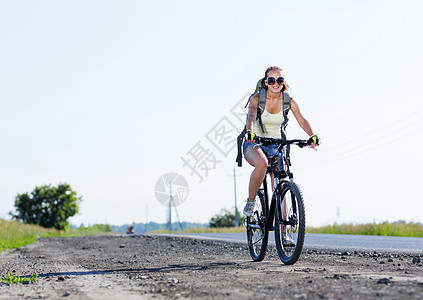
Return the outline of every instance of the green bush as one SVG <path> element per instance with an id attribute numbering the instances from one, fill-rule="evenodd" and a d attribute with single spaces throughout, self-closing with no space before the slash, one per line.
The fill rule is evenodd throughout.
<path id="1" fill-rule="evenodd" d="M 217 213 L 214 217 L 213 216 L 209 222 L 209 227 L 216 228 L 235 227 L 235 214 L 232 212 L 226 209 L 222 209 L 218 215 Z M 244 220 L 244 219 L 243 215 L 242 217 L 239 211 L 238 212 L 238 220 L 239 224 L 243 224 Z"/>
<path id="2" fill-rule="evenodd" d="M 76 192 L 72 190 L 68 184 L 60 184 L 56 187 L 52 187 L 51 185 L 45 185 L 40 187 L 36 187 L 30 194 L 26 193 L 18 194 L 15 199 L 15 203 L 16 213 L 9 213 L 13 218 L 28 224 L 36 224 L 46 228 L 55 228 L 59 230 L 65 230 L 69 224 L 67 219 L 78 213 L 79 209 L 78 205 L 82 200 L 82 198 L 77 196 Z"/>

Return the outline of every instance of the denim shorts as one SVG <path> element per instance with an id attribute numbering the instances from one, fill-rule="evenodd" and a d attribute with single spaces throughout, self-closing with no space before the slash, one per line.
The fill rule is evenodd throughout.
<path id="1" fill-rule="evenodd" d="M 247 141 L 244 141 L 243 146 L 243 152 L 244 156 L 247 149 L 252 146 L 255 147 L 259 147 L 265 154 L 268 158 L 279 155 L 278 154 L 278 149 L 279 145 L 273 144 L 272 144 L 265 146 L 261 145 L 263 144 L 255 143 L 251 143 Z"/>

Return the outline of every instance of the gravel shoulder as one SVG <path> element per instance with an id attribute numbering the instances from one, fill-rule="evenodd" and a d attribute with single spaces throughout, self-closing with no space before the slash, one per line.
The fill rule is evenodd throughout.
<path id="1" fill-rule="evenodd" d="M 36 243 L 0 254 L 0 276 L 5 277 L 9 272 L 13 275 L 28 276 L 36 272 L 39 276 L 39 280 L 32 284 L 0 284 L 0 299 L 193 299 L 254 299 L 263 299 L 273 297 L 281 299 L 423 299 L 423 271 L 422 258 L 411 255 L 394 253 L 333 252 L 318 250 L 305 250 L 296 265 L 286 266 L 281 263 L 274 248 L 269 249 L 263 262 L 256 263 L 251 260 L 247 246 L 241 244 L 167 236 L 132 235 L 134 236 L 106 236 L 39 239 Z"/>

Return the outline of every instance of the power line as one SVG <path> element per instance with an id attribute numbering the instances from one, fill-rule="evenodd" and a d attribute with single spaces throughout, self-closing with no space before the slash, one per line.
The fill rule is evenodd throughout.
<path id="1" fill-rule="evenodd" d="M 305 167 L 305 169 L 310 168 L 314 168 L 323 165 L 332 163 L 349 158 L 360 155 L 367 152 L 377 149 L 396 142 L 403 139 L 423 131 L 423 128 L 413 132 L 399 137 L 393 140 L 391 140 L 381 144 L 379 144 L 373 147 L 365 149 L 361 151 L 356 152 L 349 155 L 344 156 L 324 161 L 320 161 L 316 162 L 316 164 L 309 166 Z"/>
<path id="2" fill-rule="evenodd" d="M 393 126 L 404 121 L 408 120 L 412 117 L 422 113 L 423 109 L 421 109 L 411 114 L 391 123 L 366 134 L 360 136 L 353 139 L 349 139 L 348 141 L 344 142 L 339 146 L 334 147 L 330 150 L 336 150 L 340 148 L 344 148 L 352 144 L 356 144 L 357 142 L 373 135 L 377 133 Z M 416 123 L 421 122 L 423 119 L 418 119 L 415 123 L 408 125 L 402 128 L 406 128 L 415 124 Z"/>
<path id="3" fill-rule="evenodd" d="M 312 162 L 307 163 L 308 166 L 324 165 L 324 164 L 333 162 L 341 160 L 361 154 L 383 146 L 399 139 L 390 140 L 385 143 L 380 144 L 372 148 L 368 148 L 368 146 L 377 142 L 384 139 L 389 138 L 398 133 L 400 133 L 409 128 L 423 121 L 423 118 L 417 120 L 413 122 L 402 127 L 373 139 L 369 141 L 366 141 L 356 146 L 357 140 L 362 140 L 379 132 L 411 118 L 423 112 L 423 109 L 420 110 L 387 125 L 373 131 L 363 136 L 353 139 L 351 139 L 347 142 L 340 143 L 340 146 L 329 149 L 329 153 L 345 147 L 354 144 L 354 148 L 342 152 L 333 154 L 329 157 L 325 159 L 310 161 Z M 419 129 L 411 134 L 404 135 L 404 138 L 421 131 L 423 129 Z M 359 151 L 363 148 L 367 148 L 361 151 Z"/>
<path id="4" fill-rule="evenodd" d="M 410 127 L 413 126 L 418 123 L 423 121 L 423 119 L 422 119 L 413 123 L 398 129 L 367 142 L 356 145 L 351 149 L 337 154 L 335 154 L 330 157 L 326 159 L 322 159 L 322 160 L 318 162 L 322 162 L 328 160 L 333 160 L 333 159 L 338 157 L 342 157 L 351 153 L 357 152 L 357 149 L 360 149 L 368 147 L 368 146 L 378 142 L 381 140 L 387 140 L 385 139 L 391 137 L 394 135 L 401 132 Z"/>

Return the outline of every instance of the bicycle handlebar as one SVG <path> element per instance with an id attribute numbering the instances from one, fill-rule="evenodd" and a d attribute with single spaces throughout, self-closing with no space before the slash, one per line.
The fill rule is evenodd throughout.
<path id="1" fill-rule="evenodd" d="M 274 144 L 278 144 L 282 146 L 294 144 L 300 147 L 301 148 L 308 146 L 310 146 L 309 145 L 306 140 L 296 139 L 291 140 L 279 139 L 274 138 L 258 137 L 257 136 L 253 139 L 256 141 L 260 143 L 265 145 Z"/>

